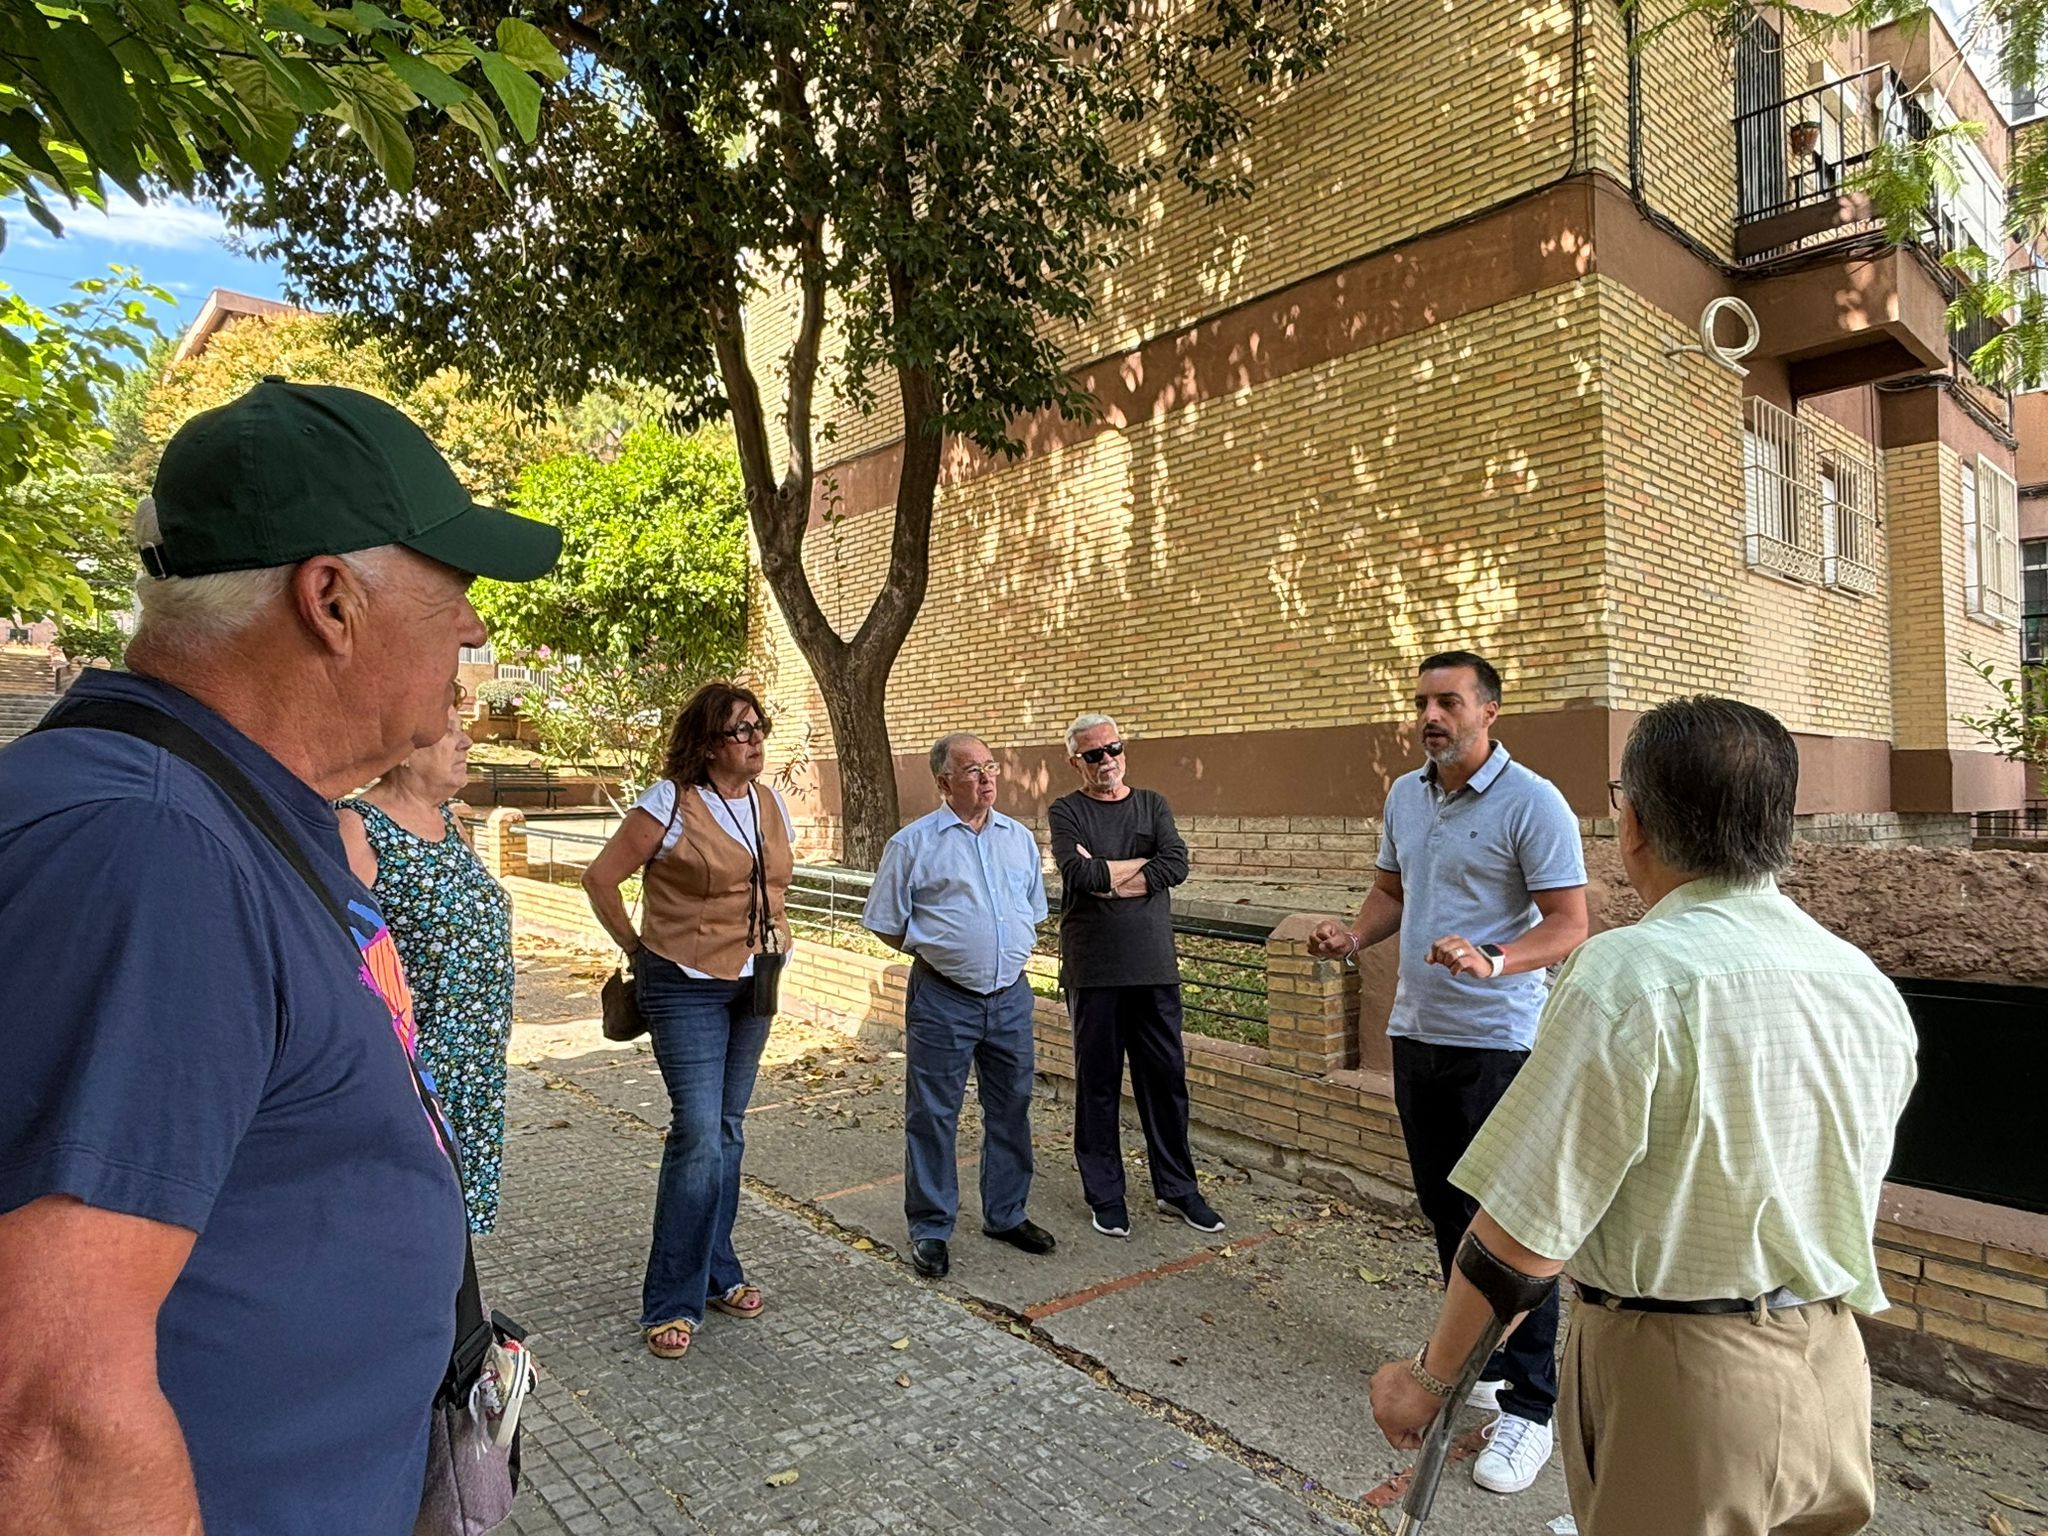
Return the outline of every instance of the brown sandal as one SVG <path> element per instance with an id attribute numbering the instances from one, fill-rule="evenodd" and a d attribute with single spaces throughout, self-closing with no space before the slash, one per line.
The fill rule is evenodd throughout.
<path id="1" fill-rule="evenodd" d="M 643 1334 L 649 1351 L 657 1357 L 665 1359 L 681 1359 L 689 1352 L 696 1324 L 685 1318 L 678 1318 L 643 1329 Z M 680 1346 L 660 1342 L 664 1336 L 680 1333 L 682 1340 Z"/>
<path id="2" fill-rule="evenodd" d="M 709 1299 L 708 1305 L 721 1312 L 737 1318 L 750 1319 L 758 1317 L 765 1308 L 765 1297 L 760 1288 L 750 1284 L 743 1283 L 733 1287 L 721 1296 Z"/>

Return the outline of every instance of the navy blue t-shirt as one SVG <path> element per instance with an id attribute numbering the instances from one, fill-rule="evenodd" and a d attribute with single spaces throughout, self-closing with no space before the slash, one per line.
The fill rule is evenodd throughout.
<path id="1" fill-rule="evenodd" d="M 197 1241 L 159 1316 L 159 1380 L 185 1434 L 208 1536 L 409 1534 L 419 1506 L 431 1401 L 448 1360 L 464 1254 L 464 1205 L 404 1058 L 414 1022 L 395 950 L 369 895 L 349 872 L 331 808 L 276 760 L 191 697 L 151 679 L 93 671 L 67 697 L 137 699 L 182 719 L 226 752 L 264 794 L 357 921 L 356 950 L 301 878 L 199 770 L 136 738 L 76 728 L 29 735 L 0 754 L 0 1120 L 0 1212 L 55 1194 L 197 1232 Z"/>

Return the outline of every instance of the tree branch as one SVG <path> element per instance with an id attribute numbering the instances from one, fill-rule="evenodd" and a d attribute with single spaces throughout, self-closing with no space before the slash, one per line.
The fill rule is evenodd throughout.
<path id="1" fill-rule="evenodd" d="M 801 310 L 789 357 L 789 378 L 785 423 L 790 458 L 782 484 L 783 496 L 801 501 L 807 513 L 815 464 L 813 408 L 826 305 L 826 279 L 823 240 L 823 216 L 814 212 L 803 216 L 797 250 L 800 273 Z M 785 42 L 776 52 L 776 83 L 785 124 L 793 136 L 800 128 L 805 142 L 788 144 L 783 155 L 795 182 L 802 183 L 802 167 L 794 163 L 805 152 L 816 157 L 818 149 L 814 119 L 801 66 Z"/>
<path id="2" fill-rule="evenodd" d="M 779 489 L 773 472 L 765 413 L 746 348 L 737 274 L 731 271 L 710 295 L 707 306 L 714 350 L 729 406 L 743 478 L 750 504 L 775 495 Z"/>
<path id="3" fill-rule="evenodd" d="M 928 585 L 930 538 L 942 443 L 937 428 L 940 402 L 933 372 L 909 363 L 900 346 L 893 348 L 903 423 L 903 447 L 887 577 L 851 643 L 862 662 L 874 661 L 887 671 L 921 609 Z M 883 159 L 883 198 L 905 229 L 915 221 L 908 151 L 902 124 L 903 114 L 899 65 L 876 27 L 869 26 L 867 42 L 877 82 L 877 103 L 888 150 Z M 909 323 L 916 296 L 915 283 L 896 250 L 882 255 L 893 326 L 898 332 Z"/>

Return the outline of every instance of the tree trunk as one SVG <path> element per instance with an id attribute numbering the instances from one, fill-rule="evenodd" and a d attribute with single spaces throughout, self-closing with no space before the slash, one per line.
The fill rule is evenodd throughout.
<path id="1" fill-rule="evenodd" d="M 843 863 L 869 872 L 877 868 L 885 845 L 901 823 L 893 753 L 883 704 L 893 657 L 877 661 L 873 654 L 850 648 L 842 653 L 836 677 L 816 669 L 833 734 L 839 776 Z"/>

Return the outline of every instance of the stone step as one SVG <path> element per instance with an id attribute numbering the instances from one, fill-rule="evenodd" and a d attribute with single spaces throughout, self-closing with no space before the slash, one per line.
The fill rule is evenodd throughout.
<path id="1" fill-rule="evenodd" d="M 43 695 L 0 693 L 0 745 L 11 741 L 31 730 L 56 701 L 55 695 Z"/>
<path id="2" fill-rule="evenodd" d="M 48 696 L 56 693 L 54 668 L 48 657 L 40 654 L 0 653 L 0 694 L 36 694 Z"/>

